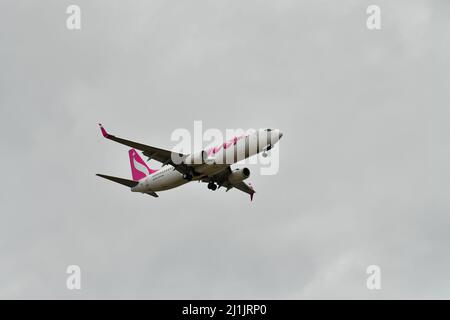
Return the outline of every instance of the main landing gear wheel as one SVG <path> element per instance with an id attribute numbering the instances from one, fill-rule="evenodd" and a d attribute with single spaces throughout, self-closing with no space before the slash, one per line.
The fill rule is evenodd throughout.
<path id="1" fill-rule="evenodd" d="M 215 183 L 211 182 L 209 183 L 208 184 L 208 189 L 213 190 L 211 191 L 215 191 L 217 189 L 217 185 Z"/>

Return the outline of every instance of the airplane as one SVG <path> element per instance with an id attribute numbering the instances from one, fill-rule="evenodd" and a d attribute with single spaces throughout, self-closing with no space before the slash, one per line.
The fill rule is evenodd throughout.
<path id="1" fill-rule="evenodd" d="M 111 140 L 130 147 L 129 156 L 132 176 L 132 180 L 101 174 L 95 174 L 100 177 L 129 187 L 131 191 L 150 195 L 154 197 L 160 197 L 156 192 L 172 189 L 192 181 L 197 181 L 207 183 L 207 188 L 213 191 L 222 187 L 228 191 L 234 188 L 249 194 L 251 202 L 255 192 L 252 185 L 244 182 L 250 175 L 250 170 L 246 168 L 230 169 L 232 164 L 260 153 L 266 158 L 268 151 L 280 140 L 283 134 L 279 129 L 261 129 L 249 134 L 237 136 L 217 147 L 188 154 L 183 154 L 146 145 L 109 134 L 103 126 L 99 124 L 101 132 L 104 138 Z M 136 149 L 141 151 L 148 161 L 152 159 L 162 163 L 161 169 L 151 169 L 139 155 Z"/>

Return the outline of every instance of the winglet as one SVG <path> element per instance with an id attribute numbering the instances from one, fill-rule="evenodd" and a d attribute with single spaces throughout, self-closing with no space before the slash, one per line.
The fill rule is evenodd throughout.
<path id="1" fill-rule="evenodd" d="M 101 134 L 102 132 L 103 137 L 108 138 L 109 135 L 100 122 L 99 125 L 101 130 Z"/>
<path id="2" fill-rule="evenodd" d="M 253 199 L 253 197 L 254 193 L 251 193 L 250 196 L 251 202 Z"/>

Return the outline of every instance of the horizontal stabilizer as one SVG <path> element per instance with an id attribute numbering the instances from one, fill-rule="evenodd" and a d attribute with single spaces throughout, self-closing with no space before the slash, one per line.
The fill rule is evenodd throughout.
<path id="1" fill-rule="evenodd" d="M 135 181 L 117 177 L 100 174 L 95 174 L 98 176 L 111 181 L 127 186 L 131 188 L 132 187 L 136 186 L 138 183 L 138 181 Z"/>

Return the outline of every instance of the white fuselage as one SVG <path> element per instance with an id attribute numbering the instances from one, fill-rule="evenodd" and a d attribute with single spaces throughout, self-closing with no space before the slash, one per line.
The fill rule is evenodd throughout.
<path id="1" fill-rule="evenodd" d="M 252 134 L 233 138 L 220 146 L 207 151 L 208 156 L 207 163 L 200 164 L 194 167 L 196 174 L 191 181 L 200 180 L 204 177 L 210 176 L 218 173 L 225 169 L 232 164 L 238 162 L 262 152 L 264 152 L 275 145 L 282 136 L 281 132 L 276 129 L 270 131 L 266 131 L 261 129 Z M 174 188 L 184 184 L 190 181 L 186 179 L 183 174 L 170 165 L 166 165 L 156 172 L 141 179 L 137 185 L 130 190 L 136 192 L 162 191 Z"/>

